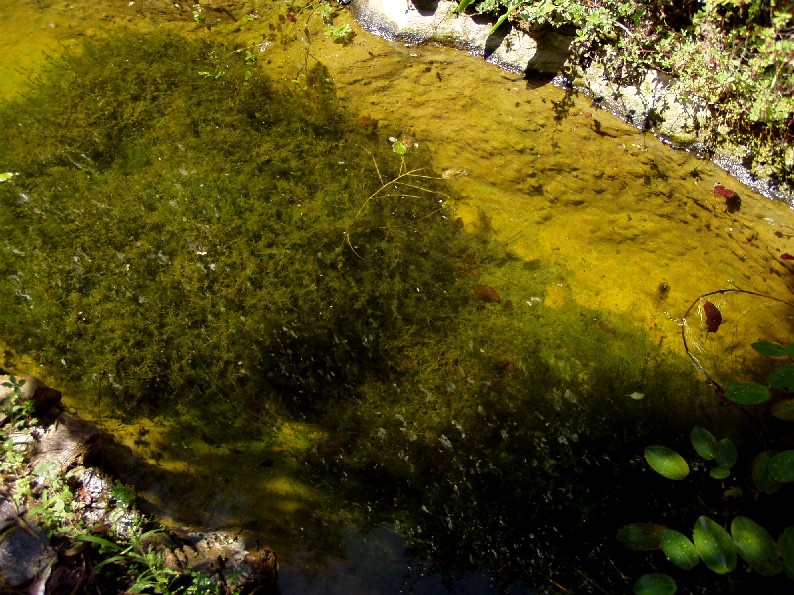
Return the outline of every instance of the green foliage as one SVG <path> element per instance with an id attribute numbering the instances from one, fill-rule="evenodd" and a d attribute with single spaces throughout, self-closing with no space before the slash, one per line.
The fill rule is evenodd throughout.
<path id="1" fill-rule="evenodd" d="M 739 555 L 755 573 L 764 576 L 775 576 L 785 568 L 789 577 L 794 578 L 787 565 L 791 555 L 791 526 L 782 531 L 777 543 L 766 529 L 753 519 L 742 515 L 733 516 L 730 532 L 704 514 L 695 523 L 692 542 L 684 534 L 655 523 L 634 523 L 623 528 L 618 533 L 618 539 L 627 547 L 637 550 L 649 550 L 661 548 L 670 562 L 684 570 L 692 570 L 701 559 L 709 569 L 718 574 L 726 574 L 735 570 Z M 780 490 L 783 484 L 794 481 L 794 450 L 763 451 L 756 456 L 751 467 L 751 478 L 756 490 L 763 494 L 772 494 Z M 714 463 L 709 472 L 711 477 L 718 480 L 728 479 L 738 458 L 738 452 L 734 442 L 727 438 L 718 439 L 708 430 L 696 425 L 690 433 L 690 441 L 696 453 L 703 459 Z M 667 447 L 651 446 L 645 449 L 645 457 L 654 470 L 669 479 L 682 479 L 688 475 L 688 465 L 682 457 Z M 756 405 L 771 398 L 770 390 L 765 386 L 755 383 L 732 384 L 724 394 L 728 399 L 741 405 Z M 791 342 L 785 346 L 760 340 L 752 345 L 759 354 L 769 357 L 790 357 Z M 774 369 L 768 377 L 769 386 L 776 391 L 791 392 L 789 381 L 789 365 Z M 778 418 L 785 419 L 790 399 L 778 401 Z M 741 497 L 743 490 L 735 486 L 724 490 L 723 497 Z"/>
<path id="2" fill-rule="evenodd" d="M 771 395 L 767 387 L 756 383 L 750 382 L 748 383 L 735 383 L 729 386 L 725 394 L 726 398 L 735 403 L 742 405 L 753 405 L 762 403 L 770 399 Z"/>
<path id="3" fill-rule="evenodd" d="M 421 150 L 397 156 L 338 110 L 326 70 L 318 64 L 308 70 L 303 93 L 280 92 L 261 75 L 252 75 L 244 54 L 235 49 L 163 35 L 141 37 L 130 34 L 87 48 L 84 53 L 54 63 L 35 92 L 3 109 L 4 132 L 0 132 L 0 161 L 21 173 L 0 189 L 0 221 L 8 231 L 1 246 L 0 319 L 8 339 L 59 370 L 66 380 L 92 382 L 101 394 L 128 408 L 178 394 L 182 403 L 200 400 L 206 410 L 230 402 L 241 408 L 269 397 L 307 410 L 350 395 L 355 385 L 372 375 L 388 375 L 409 334 L 416 340 L 448 319 L 449 306 L 470 295 L 458 281 L 457 265 L 465 252 L 466 234 L 452 234 L 440 179 L 419 170 L 427 164 Z M 411 170 L 404 183 L 361 206 L 375 191 Z"/>
<path id="4" fill-rule="evenodd" d="M 741 405 L 756 405 L 771 400 L 774 394 L 794 392 L 794 365 L 784 364 L 776 368 L 767 376 L 766 385 L 755 382 L 744 382 L 731 384 L 725 392 L 726 399 Z M 794 344 L 788 342 L 785 346 L 767 341 L 759 341 L 752 344 L 753 349 L 760 354 L 767 357 L 787 357 L 791 361 Z M 794 399 L 776 399 L 769 411 L 776 418 L 786 421 L 794 420 Z"/>
<path id="5" fill-rule="evenodd" d="M 780 483 L 786 483 L 794 481 L 794 450 L 787 450 L 778 453 L 771 457 L 769 461 L 769 474 L 771 478 Z"/>
<path id="6" fill-rule="evenodd" d="M 674 580 L 668 575 L 661 573 L 651 573 L 642 576 L 637 579 L 633 586 L 633 592 L 638 595 L 673 595 L 678 590 Z"/>
<path id="7" fill-rule="evenodd" d="M 644 455 L 646 460 L 653 470 L 666 478 L 674 480 L 684 480 L 690 473 L 689 467 L 683 457 L 671 449 L 663 446 L 656 445 L 645 448 Z"/>
<path id="8" fill-rule="evenodd" d="M 691 540 L 681 533 L 671 529 L 667 529 L 662 534 L 660 541 L 660 545 L 663 552 L 672 563 L 683 570 L 690 570 L 699 564 L 700 559 L 697 551 Z"/>
<path id="9" fill-rule="evenodd" d="M 752 519 L 741 516 L 736 516 L 731 523 L 731 535 L 740 555 L 748 564 L 753 571 L 765 576 L 772 576 L 782 571 L 782 564 L 779 558 L 775 542 L 767 531 Z"/>
<path id="10" fill-rule="evenodd" d="M 617 534 L 617 539 L 625 546 L 633 550 L 642 551 L 657 549 L 661 546 L 661 540 L 667 528 L 663 525 L 652 523 L 632 523 L 620 529 Z"/>
<path id="11" fill-rule="evenodd" d="M 735 569 L 737 562 L 737 550 L 730 534 L 713 520 L 705 516 L 700 516 L 696 521 L 693 532 L 693 541 L 697 553 L 709 569 L 719 574 L 725 574 Z"/>

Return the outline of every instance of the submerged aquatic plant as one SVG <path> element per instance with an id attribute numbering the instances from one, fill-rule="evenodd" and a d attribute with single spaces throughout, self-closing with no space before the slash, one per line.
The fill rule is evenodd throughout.
<path id="1" fill-rule="evenodd" d="M 0 322 L 6 339 L 73 381 L 93 384 L 125 407 L 176 395 L 186 403 L 199 396 L 206 405 L 280 400 L 304 408 L 350 393 L 351 387 L 370 374 L 388 375 L 394 348 L 410 333 L 418 336 L 446 318 L 439 312 L 464 295 L 455 267 L 465 242 L 437 207 L 440 179 L 413 176 L 410 198 L 402 189 L 385 193 L 361 208 L 387 179 L 401 177 L 407 159 L 412 170 L 429 165 L 420 152 L 400 157 L 338 109 L 325 69 L 319 63 L 310 69 L 304 92 L 280 91 L 264 76 L 252 72 L 250 60 L 236 49 L 162 34 L 145 37 L 129 33 L 86 48 L 84 53 L 55 60 L 32 93 L 4 107 L 0 162 L 20 175 L 2 185 L 3 229 Z M 344 238 L 355 218 L 355 251 Z"/>

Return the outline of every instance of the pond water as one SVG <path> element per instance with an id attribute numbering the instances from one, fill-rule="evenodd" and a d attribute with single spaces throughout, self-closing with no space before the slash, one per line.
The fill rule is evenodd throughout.
<path id="1" fill-rule="evenodd" d="M 614 540 L 617 529 L 633 521 L 664 522 L 686 534 L 700 513 L 726 519 L 741 512 L 761 521 L 775 536 L 793 520 L 780 494 L 755 499 L 746 483 L 750 461 L 761 448 L 790 448 L 791 430 L 768 420 L 767 410 L 728 408 L 693 366 L 690 357 L 721 387 L 768 372 L 768 364 L 748 346 L 759 339 L 786 343 L 792 335 L 791 289 L 794 218 L 789 207 L 753 193 L 712 164 L 671 148 L 598 108 L 588 98 L 547 83 L 525 80 L 456 49 L 389 42 L 362 31 L 345 11 L 331 12 L 320 3 L 232 2 L 180 7 L 167 2 L 25 3 L 1 0 L 3 100 L 10 101 L 37 89 L 48 60 L 98 43 L 110 33 L 130 30 L 153 37 L 164 31 L 240 49 L 212 72 L 197 66 L 196 81 L 216 78 L 234 59 L 315 106 L 327 101 L 348 114 L 363 160 L 345 152 L 345 175 L 389 180 L 383 160 L 418 153 L 427 169 L 407 178 L 397 194 L 433 208 L 391 212 L 414 225 L 389 268 L 366 268 L 408 225 L 403 221 L 377 241 L 363 220 L 378 201 L 363 182 L 354 206 L 339 204 L 346 217 L 344 257 L 326 261 L 331 296 L 311 293 L 324 277 L 302 286 L 299 272 L 285 273 L 307 245 L 284 230 L 286 253 L 250 251 L 270 266 L 225 272 L 249 284 L 210 286 L 240 294 L 261 271 L 302 290 L 245 305 L 244 315 L 265 327 L 284 325 L 270 344 L 235 344 L 236 337 L 252 337 L 248 322 L 228 328 L 185 316 L 185 329 L 206 325 L 205 341 L 232 350 L 276 352 L 244 363 L 267 371 L 259 384 L 238 369 L 212 388 L 196 389 L 197 374 L 182 386 L 191 398 L 158 403 L 110 398 L 121 377 L 86 374 L 80 383 L 65 370 L 70 348 L 56 354 L 26 341 L 4 306 L 4 366 L 29 369 L 68 389 L 66 404 L 100 423 L 119 442 L 106 452 L 106 463 L 137 489 L 144 509 L 168 523 L 243 529 L 262 535 L 281 557 L 281 593 L 626 592 L 636 577 L 655 568 L 674 575 L 693 592 L 714 587 L 719 578 L 703 569 L 681 574 L 658 553 L 629 552 Z M 197 144 L 168 145 L 171 122 L 162 119 L 163 134 L 121 143 L 122 180 L 103 180 L 108 205 L 114 200 L 203 202 L 201 187 L 222 188 L 216 180 L 248 166 L 201 160 L 201 128 L 233 126 L 213 111 L 226 99 L 220 96 L 195 123 Z M 679 490 L 650 470 L 642 459 L 644 445 L 666 444 L 695 459 L 687 440 L 694 424 L 737 442 L 743 468 L 719 485 L 703 471 Z M 24 173 L 0 161 L 0 170 L 20 174 L 3 185 L 3 209 L 44 195 L 45 182 L 28 189 Z M 189 232 L 159 217 L 164 245 L 139 258 L 187 267 L 165 237 Z M 172 308 L 150 311 L 137 337 L 118 337 L 105 359 L 180 313 Z M 190 241 L 191 256 L 208 276 L 224 263 L 206 232 L 206 245 Z M 310 188 L 301 164 L 318 157 L 297 142 L 282 175 Z M 752 583 L 775 593 L 781 584 L 742 572 L 724 591 L 742 592 Z M 84 257 L 80 271 L 122 278 L 121 264 Z M 56 330 L 55 317 L 83 322 L 66 295 L 42 320 Z M 88 165 L 79 158 L 48 191 L 50 204 Z M 133 298 L 151 305 L 172 289 L 166 276 Z M 187 368 L 205 365 L 193 347 L 174 338 Z M 398 284 L 415 282 L 425 308 L 420 314 Z M 109 296 L 91 306 L 104 316 L 124 316 Z M 739 193 L 740 208 L 713 192 L 716 183 Z M 720 309 L 721 325 L 711 331 L 707 300 Z M 331 207 L 309 207 L 308 216 L 332 220 Z M 284 207 L 262 229 L 277 236 Z M 372 317 L 371 334 L 356 335 L 361 316 Z M 99 226 L 71 227 L 99 234 L 102 205 L 92 212 Z M 347 23 L 355 34 L 341 41 L 332 32 Z M 333 140 L 315 151 L 333 153 L 347 141 Z M 53 226 L 39 233 L 71 246 Z M 313 134 L 334 128 L 317 115 Z M 194 216 L 210 229 L 213 220 L 197 207 Z M 333 307 L 353 312 L 351 319 L 330 317 Z M 280 314 L 274 320 L 251 313 L 269 308 Z M 332 268 L 356 273 L 338 283 Z M 238 218 L 255 227 L 257 217 L 246 211 Z M 203 292 L 202 280 L 190 274 L 193 291 Z M 726 496 L 729 487 L 744 487 L 744 496 Z M 245 150 L 258 155 L 273 138 Z M 300 345 L 309 337 L 319 345 L 313 352 Z M 86 232 L 82 255 L 96 240 Z M 283 218 L 303 231 L 303 219 Z M 112 99 L 133 107 L 143 100 Z M 17 247 L 7 239 L 4 255 Z"/>

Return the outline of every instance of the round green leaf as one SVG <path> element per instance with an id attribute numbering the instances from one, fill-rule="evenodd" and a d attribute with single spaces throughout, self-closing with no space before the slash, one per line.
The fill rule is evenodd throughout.
<path id="1" fill-rule="evenodd" d="M 697 553 L 709 569 L 719 574 L 725 574 L 735 569 L 737 562 L 737 554 L 736 547 L 731 537 L 726 530 L 708 517 L 702 516 L 696 521 L 693 532 L 693 540 Z"/>
<path id="2" fill-rule="evenodd" d="M 732 441 L 726 438 L 723 438 L 717 442 L 714 458 L 718 465 L 723 467 L 730 468 L 735 464 L 738 456 L 736 448 Z"/>
<path id="3" fill-rule="evenodd" d="M 769 386 L 775 388 L 788 392 L 794 392 L 794 365 L 787 365 L 776 369 L 771 372 L 767 379 Z"/>
<path id="4" fill-rule="evenodd" d="M 751 344 L 752 348 L 762 355 L 773 357 L 787 356 L 788 354 L 786 347 L 778 344 L 763 340 Z"/>
<path id="5" fill-rule="evenodd" d="M 779 561 L 775 542 L 767 530 L 750 518 L 737 515 L 732 521 L 731 530 L 732 537 L 740 555 L 756 573 L 766 576 L 772 576 L 782 571 L 782 565 Z"/>
<path id="6" fill-rule="evenodd" d="M 771 478 L 778 482 L 785 483 L 794 481 L 794 450 L 786 450 L 774 455 L 769 462 L 769 474 Z"/>
<path id="7" fill-rule="evenodd" d="M 776 451 L 763 451 L 757 455 L 753 462 L 752 469 L 752 478 L 755 485 L 758 490 L 763 493 L 770 494 L 777 492 L 781 487 L 780 483 L 772 478 L 769 473 L 769 463 L 771 459 L 776 454 Z"/>
<path id="8" fill-rule="evenodd" d="M 662 534 L 668 529 L 665 526 L 652 523 L 632 523 L 620 529 L 617 534 L 617 538 L 624 546 L 637 551 L 648 551 L 660 548 L 660 541 Z"/>
<path id="9" fill-rule="evenodd" d="M 714 452 L 717 442 L 712 433 L 698 426 L 695 426 L 692 431 L 690 436 L 692 444 L 699 456 L 706 460 L 714 460 Z"/>
<path id="10" fill-rule="evenodd" d="M 783 560 L 783 565 L 789 577 L 794 579 L 794 527 L 788 527 L 781 534 L 778 541 L 778 548 Z"/>
<path id="11" fill-rule="evenodd" d="M 751 382 L 747 383 L 739 383 L 731 384 L 727 389 L 724 396 L 729 400 L 736 403 L 744 405 L 750 405 L 762 403 L 769 399 L 771 395 L 768 388 L 758 383 Z"/>
<path id="12" fill-rule="evenodd" d="M 685 460 L 677 452 L 667 447 L 658 445 L 654 445 L 645 448 L 644 453 L 645 458 L 652 469 L 664 477 L 674 480 L 681 480 L 687 477 L 690 470 Z"/>
<path id="13" fill-rule="evenodd" d="M 777 418 L 786 421 L 794 421 L 794 399 L 786 399 L 775 402 L 771 409 L 771 414 Z"/>
<path id="14" fill-rule="evenodd" d="M 730 469 L 726 467 L 720 466 L 714 466 L 710 471 L 710 476 L 715 479 L 720 480 L 728 478 L 730 475 Z"/>
<path id="15" fill-rule="evenodd" d="M 681 533 L 672 529 L 668 529 L 662 533 L 660 542 L 661 548 L 664 553 L 672 563 L 683 570 L 689 570 L 695 567 L 699 563 L 700 559 L 694 545 L 691 540 Z"/>
<path id="16" fill-rule="evenodd" d="M 650 573 L 642 576 L 635 581 L 633 588 L 633 592 L 638 595 L 673 595 L 678 590 L 674 580 L 668 575 L 660 573 Z"/>

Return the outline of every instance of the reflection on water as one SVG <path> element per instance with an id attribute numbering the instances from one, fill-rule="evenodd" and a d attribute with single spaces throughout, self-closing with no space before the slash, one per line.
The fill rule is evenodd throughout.
<path id="1" fill-rule="evenodd" d="M 640 460 L 643 446 L 658 441 L 684 450 L 693 423 L 736 438 L 747 459 L 772 434 L 759 436 L 743 412 L 724 407 L 698 377 L 685 355 L 680 335 L 684 323 L 690 350 L 707 372 L 724 385 L 760 363 L 748 345 L 759 338 L 785 342 L 792 336 L 788 304 L 736 292 L 711 298 L 723 318 L 718 332 L 710 332 L 701 307 L 685 313 L 700 294 L 735 286 L 787 301 L 791 286 L 791 264 L 780 256 L 793 251 L 794 218 L 786 207 L 759 197 L 707 162 L 674 151 L 598 109 L 589 100 L 550 85 L 533 85 L 461 53 L 438 47 L 408 47 L 374 38 L 357 29 L 352 44 L 336 44 L 313 6 L 286 14 L 281 3 L 253 2 L 245 10 L 213 11 L 197 23 L 189 12 L 166 3 L 107 3 L 96 13 L 79 7 L 0 4 L 10 31 L 3 66 L 8 97 L 20 88 L 45 55 L 96 37 L 100 23 L 122 24 L 146 31 L 166 26 L 192 37 L 223 38 L 255 52 L 257 67 L 288 87 L 307 86 L 308 66 L 320 61 L 314 82 L 332 90 L 367 130 L 391 130 L 405 146 L 429 148 L 435 172 L 466 171 L 467 175 L 447 176 L 457 217 L 452 231 L 477 237 L 478 245 L 452 265 L 471 290 L 468 301 L 437 309 L 434 321 L 414 320 L 388 365 L 337 389 L 351 394 L 319 414 L 289 407 L 289 390 L 279 390 L 285 409 L 226 406 L 104 415 L 101 423 L 121 443 L 108 451 L 108 463 L 138 488 L 145 508 L 169 521 L 216 527 L 241 527 L 266 535 L 282 556 L 282 593 L 445 592 L 524 592 L 524 580 L 539 590 L 626 591 L 634 577 L 665 561 L 624 551 L 613 541 L 616 528 L 638 520 L 664 521 L 685 532 L 698 513 L 750 514 L 777 532 L 792 519 L 774 516 L 783 500 L 728 502 L 706 477 L 674 492 Z M 85 415 L 97 415 L 96 386 L 90 385 L 69 403 Z M 311 364 L 302 370 L 329 387 L 338 368 Z M 740 193 L 740 208 L 713 189 L 716 183 Z M 685 576 L 694 585 L 710 585 L 707 571 Z M 206 246 L 195 244 L 193 254 L 206 253 Z"/>

